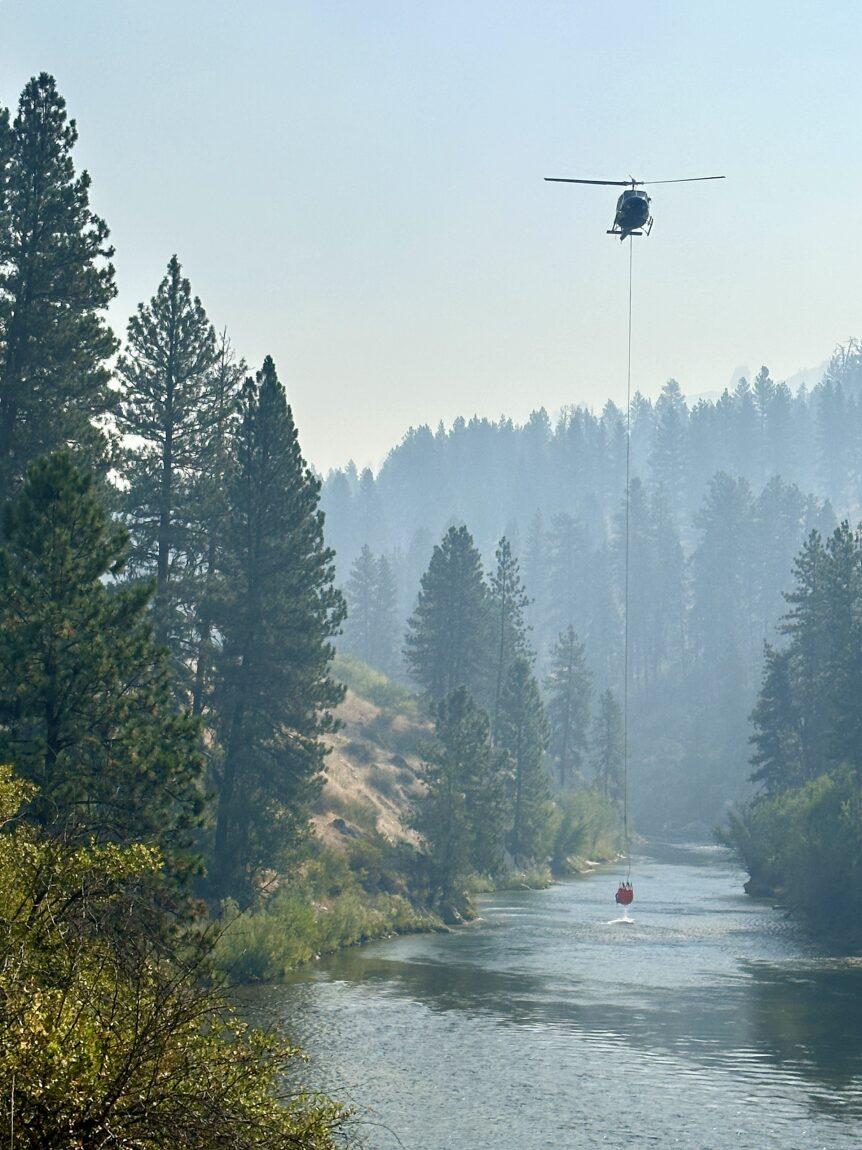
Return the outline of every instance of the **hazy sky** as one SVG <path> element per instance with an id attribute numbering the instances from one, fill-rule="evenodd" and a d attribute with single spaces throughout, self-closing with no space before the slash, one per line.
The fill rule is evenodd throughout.
<path id="1" fill-rule="evenodd" d="M 212 317 L 254 365 L 272 352 L 295 407 L 307 456 L 322 469 L 353 458 L 376 464 L 410 425 L 476 413 L 523 418 L 533 409 L 624 395 L 627 252 L 605 232 L 612 218 L 616 190 L 545 185 L 543 175 L 664 178 L 726 172 L 725 182 L 654 189 L 654 234 L 635 248 L 634 384 L 652 395 L 673 375 L 689 394 L 723 388 L 737 365 L 768 363 L 777 379 L 822 362 L 836 342 L 862 330 L 859 110 L 862 9 L 857 0 L 808 3 L 764 0 L 403 2 L 299 0 L 0 0 L 0 101 L 12 104 L 31 73 L 52 71 L 80 127 L 78 162 L 92 173 L 94 203 L 113 229 L 120 293 L 112 318 L 120 331 L 137 300 L 150 296 L 174 250 Z"/>

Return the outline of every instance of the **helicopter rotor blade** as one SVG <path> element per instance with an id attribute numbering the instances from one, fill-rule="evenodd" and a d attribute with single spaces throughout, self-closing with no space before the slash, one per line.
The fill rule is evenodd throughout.
<path id="1" fill-rule="evenodd" d="M 690 182 L 697 182 L 707 180 L 714 180 L 727 178 L 723 175 L 714 175 L 716 176 L 697 177 L 678 179 L 664 180 L 640 181 L 638 182 L 647 185 L 664 184 Z"/>
<path id="2" fill-rule="evenodd" d="M 550 182 L 561 182 L 596 185 L 628 187 L 643 182 L 630 180 L 618 181 L 599 180 L 585 179 L 578 179 L 551 177 L 544 177 L 545 181 Z"/>

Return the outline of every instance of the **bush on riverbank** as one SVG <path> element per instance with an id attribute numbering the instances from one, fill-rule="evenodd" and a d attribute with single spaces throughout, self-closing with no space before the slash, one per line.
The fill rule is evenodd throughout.
<path id="1" fill-rule="evenodd" d="M 623 837 L 619 808 L 595 786 L 557 797 L 551 830 L 550 864 L 552 873 L 557 877 L 564 877 L 582 872 L 589 861 L 596 862 L 610 861 L 617 857 L 623 848 Z"/>
<path id="2" fill-rule="evenodd" d="M 321 955 L 390 935 L 440 929 L 440 919 L 418 906 L 410 896 L 410 864 L 403 851 L 376 835 L 366 840 L 358 840 L 344 856 L 319 845 L 314 858 L 308 861 L 300 878 L 278 888 L 255 907 L 241 914 L 233 902 L 223 907 L 222 932 L 214 953 L 216 964 L 237 982 L 278 980 Z"/>
<path id="3" fill-rule="evenodd" d="M 862 907 L 862 793 L 856 773 L 844 765 L 791 790 L 757 800 L 733 815 L 723 841 L 734 848 L 751 877 L 750 894 L 775 895 L 819 928 L 845 936 L 858 933 L 859 912 Z"/>

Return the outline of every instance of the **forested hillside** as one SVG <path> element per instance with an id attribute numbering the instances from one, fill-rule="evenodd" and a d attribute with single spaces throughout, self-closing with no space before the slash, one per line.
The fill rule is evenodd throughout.
<path id="1" fill-rule="evenodd" d="M 634 799 L 644 829 L 708 829 L 747 780 L 747 721 L 760 679 L 764 641 L 774 639 L 793 557 L 812 528 L 828 536 L 840 515 L 853 515 L 862 502 L 862 352 L 854 340 L 836 352 L 819 386 L 795 391 L 772 380 L 766 367 L 713 402 L 686 403 L 680 384 L 670 380 L 655 403 L 637 394 L 632 406 L 631 575 L 630 618 Z M 388 455 L 377 475 L 350 467 L 330 473 L 322 489 L 328 539 L 337 552 L 338 578 L 353 608 L 341 644 L 377 665 L 403 675 L 402 634 L 434 545 L 451 523 L 465 523 L 489 566 L 499 538 L 505 534 L 519 560 L 530 604 L 526 613 L 542 671 L 561 632 L 571 624 L 584 644 L 596 694 L 622 686 L 625 414 L 609 402 L 599 414 L 576 405 L 552 419 L 540 409 L 521 427 L 508 420 L 460 419 L 449 429 L 414 428 Z"/>

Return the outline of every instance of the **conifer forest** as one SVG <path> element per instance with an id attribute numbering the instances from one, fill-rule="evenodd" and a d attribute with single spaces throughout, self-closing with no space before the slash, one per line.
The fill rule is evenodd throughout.
<path id="1" fill-rule="evenodd" d="M 61 76 L 37 70 L 0 115 L 0 1137 L 14 1150 L 290 1150 L 682 1145 L 724 1148 L 798 1144 L 833 1149 L 862 1137 L 862 1054 L 858 972 L 862 886 L 862 338 L 836 329 L 820 334 L 823 362 L 795 375 L 765 365 L 727 372 L 723 389 L 671 377 L 651 387 L 632 376 L 632 278 L 628 278 L 629 403 L 571 367 L 563 403 L 549 402 L 538 366 L 519 415 L 493 393 L 478 415 L 470 397 L 418 403 L 419 384 L 398 380 L 409 414 L 376 457 L 361 431 L 377 418 L 371 393 L 356 428 L 331 393 L 332 450 L 323 463 L 306 445 L 308 394 L 297 388 L 290 346 L 246 270 L 230 265 L 234 297 L 178 233 L 145 288 L 123 245 L 154 247 L 156 217 L 119 210 L 104 148 L 70 94 L 82 88 L 72 69 L 68 103 Z M 306 250 L 289 269 L 312 295 L 306 316 L 341 306 L 352 272 L 320 287 Z M 628 266 L 653 227 L 625 232 L 622 202 L 643 182 L 629 179 L 606 243 Z M 222 176 L 237 206 L 224 231 L 260 226 L 231 166 L 227 105 Z M 383 206 L 398 112 L 359 132 L 377 150 Z M 281 205 L 267 226 L 298 234 L 267 165 L 242 175 Z M 380 255 L 359 292 L 371 315 L 385 276 L 403 272 Z M 355 349 L 354 332 L 329 319 L 308 340 Z M 196 152 L 184 143 L 163 186 L 169 204 Z M 631 1077 L 645 1106 L 616 1106 L 607 1083 Z M 230 147 L 258 147 L 274 109 L 260 96 L 260 121 Z M 718 194 L 694 175 L 660 200 Z M 319 164 L 325 138 L 290 159 Z M 343 10 L 340 37 L 371 19 Z M 225 303 L 242 295 L 261 321 Z"/>

